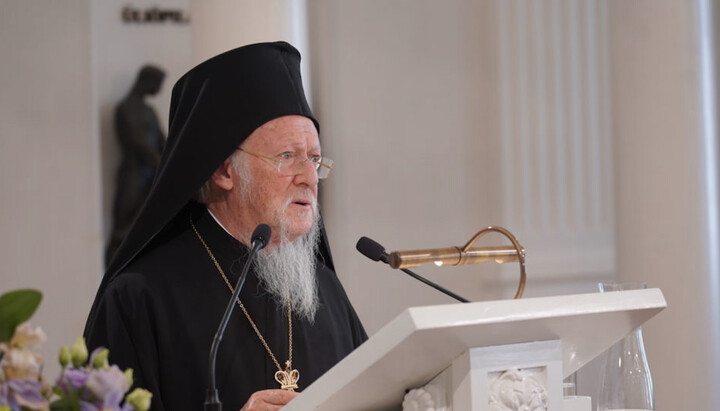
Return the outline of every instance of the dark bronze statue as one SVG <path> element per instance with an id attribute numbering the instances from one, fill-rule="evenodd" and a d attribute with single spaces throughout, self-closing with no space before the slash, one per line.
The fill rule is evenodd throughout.
<path id="1" fill-rule="evenodd" d="M 148 194 L 159 162 L 165 139 L 156 114 L 152 107 L 145 102 L 145 97 L 158 93 L 165 76 L 164 70 L 150 65 L 145 65 L 140 69 L 135 82 L 127 96 L 122 100 L 116 108 L 114 121 L 116 134 L 121 150 L 121 160 L 116 177 L 116 190 L 113 208 L 113 228 L 106 251 L 105 260 L 108 265 L 117 248 L 125 237 Z"/>

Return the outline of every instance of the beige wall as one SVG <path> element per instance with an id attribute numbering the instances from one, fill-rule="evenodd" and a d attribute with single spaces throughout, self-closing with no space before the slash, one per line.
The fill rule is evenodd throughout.
<path id="1" fill-rule="evenodd" d="M 57 375 L 56 359 L 59 346 L 71 344 L 82 332 L 87 311 L 96 290 L 101 263 L 102 231 L 100 220 L 100 162 L 95 103 L 93 99 L 93 71 L 91 65 L 90 0 L 56 2 L 2 1 L 0 7 L 0 139 L 0 291 L 30 287 L 39 289 L 45 294 L 42 304 L 32 323 L 41 326 L 48 335 L 49 342 L 44 351 L 48 375 Z"/>
<path id="2" fill-rule="evenodd" d="M 717 409 L 720 399 L 717 388 L 720 375 L 720 327 L 718 247 L 718 208 L 717 120 L 713 102 L 717 90 L 712 78 L 718 71 L 703 73 L 703 64 L 713 64 L 706 52 L 711 51 L 712 39 L 702 34 L 712 22 L 710 11 L 701 7 L 710 3 L 705 1 L 681 2 L 667 0 L 655 2 L 611 2 L 613 76 L 617 222 L 618 278 L 625 281 L 648 281 L 651 285 L 663 289 L 669 307 L 644 327 L 647 352 L 651 364 L 656 392 L 656 410 L 702 410 Z"/>

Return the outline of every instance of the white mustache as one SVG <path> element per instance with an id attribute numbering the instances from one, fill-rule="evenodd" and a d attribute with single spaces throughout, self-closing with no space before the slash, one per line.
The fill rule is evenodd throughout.
<path id="1" fill-rule="evenodd" d="M 314 212 L 317 212 L 317 198 L 311 191 L 308 195 L 294 195 L 287 198 L 284 202 L 282 206 L 283 211 L 287 209 L 289 205 L 295 202 L 295 199 L 300 198 L 304 201 L 308 201 Z"/>

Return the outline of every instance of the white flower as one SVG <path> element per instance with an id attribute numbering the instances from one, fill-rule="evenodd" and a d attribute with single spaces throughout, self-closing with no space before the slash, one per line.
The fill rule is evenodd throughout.
<path id="1" fill-rule="evenodd" d="M 36 350 L 41 349 L 43 344 L 46 342 L 47 338 L 43 330 L 39 326 L 33 330 L 29 322 L 24 322 L 16 327 L 14 335 L 11 339 L 10 344 L 12 347 Z"/>
<path id="2" fill-rule="evenodd" d="M 36 354 L 26 349 L 11 348 L 5 351 L 5 356 L 3 360 L 2 368 L 6 379 L 21 379 L 38 380 L 41 371 L 42 359 L 41 354 Z"/>

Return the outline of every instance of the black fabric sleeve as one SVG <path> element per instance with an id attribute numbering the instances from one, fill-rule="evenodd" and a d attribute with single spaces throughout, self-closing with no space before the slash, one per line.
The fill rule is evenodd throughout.
<path id="1" fill-rule="evenodd" d="M 132 274 L 127 273 L 115 278 L 108 286 L 99 302 L 97 313 L 85 336 L 89 351 L 101 346 L 110 349 L 109 361 L 124 370 L 128 368 L 133 368 L 134 387 L 144 388 L 153 393 L 151 410 L 164 411 L 163 400 L 160 394 L 158 376 L 159 365 L 154 322 L 152 316 L 152 300 L 142 285 L 142 277 L 132 278 Z"/>

